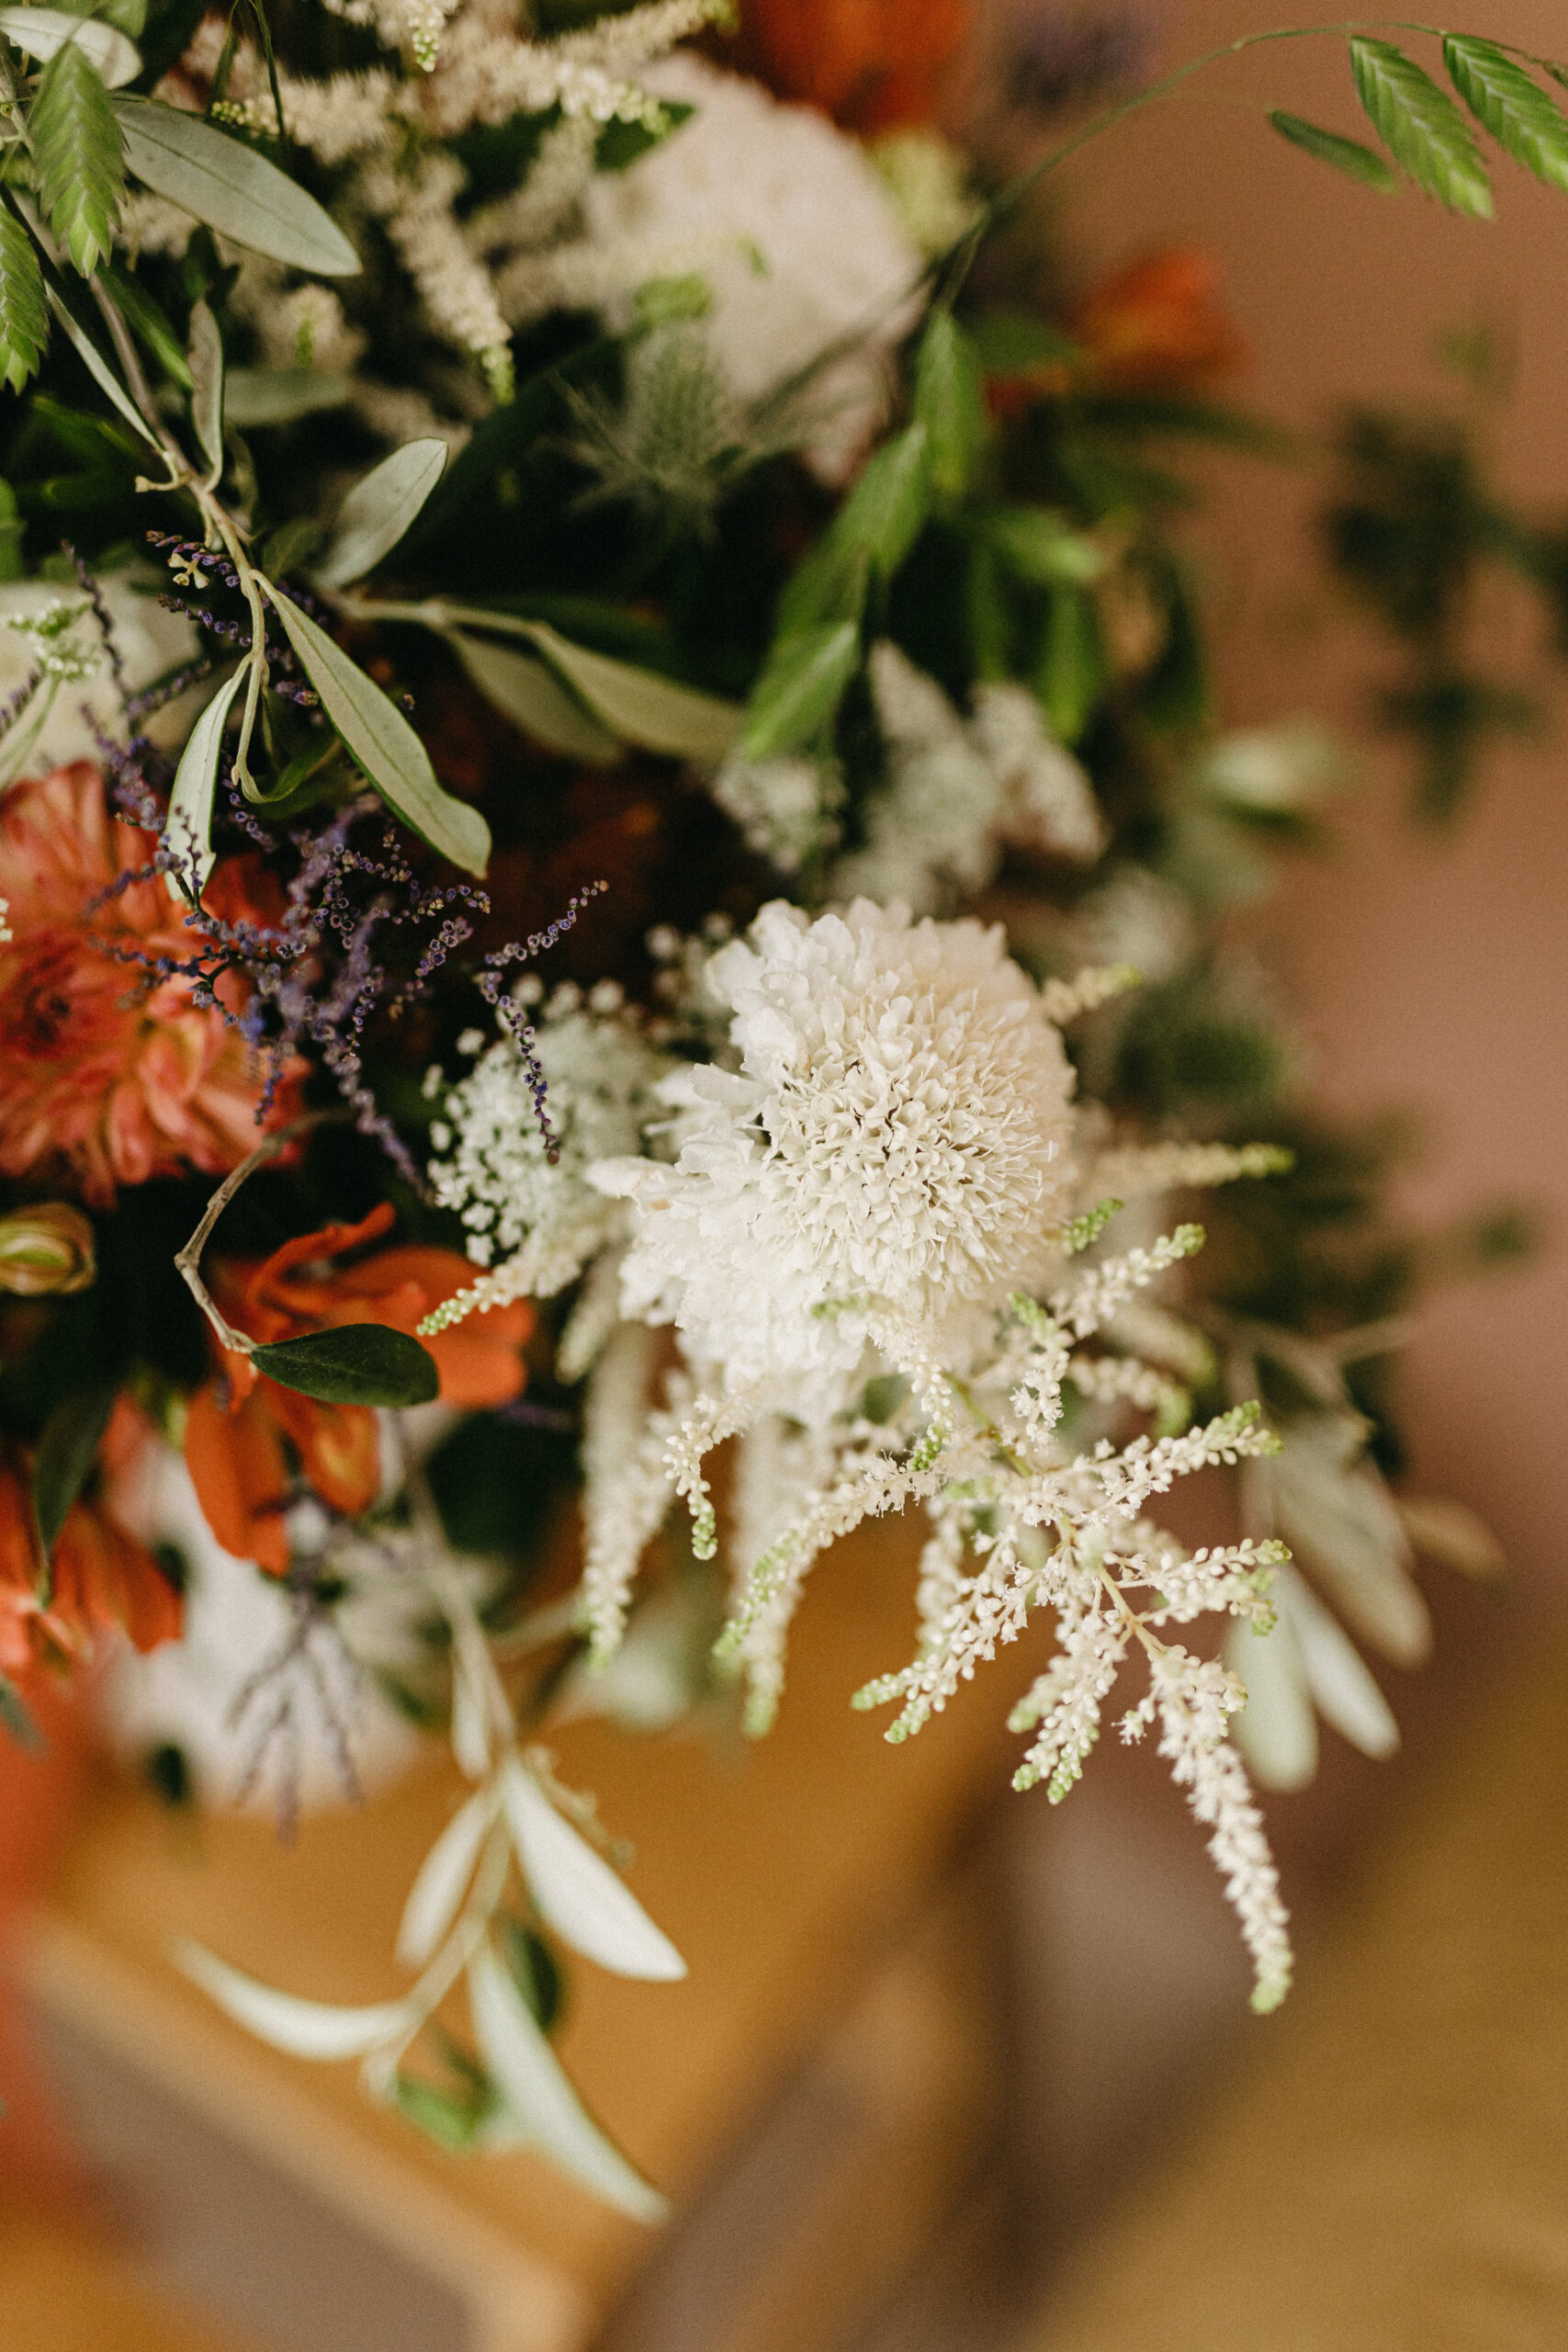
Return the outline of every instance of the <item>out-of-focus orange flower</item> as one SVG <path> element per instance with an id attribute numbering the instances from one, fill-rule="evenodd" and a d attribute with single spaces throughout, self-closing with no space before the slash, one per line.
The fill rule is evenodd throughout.
<path id="1" fill-rule="evenodd" d="M 47 1575 L 40 1556 L 27 1468 L 16 1456 L 0 1459 L 0 1671 L 26 1691 L 46 1668 L 62 1672 L 89 1659 L 100 1634 L 118 1628 L 143 1652 L 180 1635 L 182 1600 L 152 1555 L 120 1523 L 113 1509 L 112 1479 L 146 1438 L 145 1422 L 124 1398 L 118 1403 L 97 1458 L 110 1489 L 85 1494 L 73 1504 L 56 1537 Z"/>
<path id="2" fill-rule="evenodd" d="M 99 772 L 79 763 L 12 787 L 0 807 L 0 891 L 7 935 L 0 937 L 0 1023 L 6 1047 L 0 1071 L 0 1173 L 14 1177 L 51 1169 L 68 1178 L 96 1205 L 111 1204 L 117 1187 L 193 1167 L 213 1174 L 231 1169 L 258 1140 L 255 1111 L 261 1082 L 245 1043 L 216 1005 L 197 1005 L 191 979 L 175 975 L 152 981 L 113 951 L 129 948 L 146 957 L 188 961 L 198 944 L 168 882 L 162 876 L 137 882 L 93 907 L 122 873 L 145 866 L 156 847 L 152 836 L 112 817 Z M 274 1100 L 272 1124 L 294 1115 L 292 1073 Z M 231 1012 L 243 1001 L 243 981 L 226 974 L 219 990 Z M 254 910 L 231 901 L 222 908 L 228 917 Z"/>
<path id="3" fill-rule="evenodd" d="M 281 1576 L 290 1557 L 284 1515 L 299 1478 L 332 1510 L 353 1517 L 370 1506 L 380 1481 L 378 1430 L 373 1409 L 311 1400 L 260 1374 L 249 1356 L 224 1350 L 217 1374 L 193 1399 L 186 1423 L 186 1460 L 208 1523 L 223 1549 Z M 221 1266 L 214 1277 L 214 1295 L 231 1326 L 263 1345 L 327 1329 L 372 1321 L 412 1335 L 433 1309 L 473 1280 L 473 1269 L 459 1253 L 411 1245 L 386 1250 L 346 1268 L 331 1262 L 384 1233 L 393 1222 L 393 1208 L 383 1203 L 358 1225 L 334 1224 L 285 1244 L 263 1262 Z M 437 1364 L 442 1401 L 472 1409 L 504 1404 L 522 1391 L 526 1373 L 520 1351 L 533 1326 L 533 1307 L 521 1301 L 484 1313 L 423 1341 Z"/>
<path id="4" fill-rule="evenodd" d="M 942 76 L 970 29 L 971 0 L 745 0 L 742 58 L 782 96 L 817 106 L 850 130 L 868 134 L 927 121 L 938 111 Z"/>
<path id="5" fill-rule="evenodd" d="M 1222 270 L 1213 256 L 1196 246 L 1177 246 L 1152 254 L 1102 280 L 1081 298 L 1068 322 L 1069 331 L 1089 356 L 1097 383 L 1116 390 L 1182 390 L 1235 371 L 1245 359 L 1245 346 L 1234 323 L 1217 300 Z"/>

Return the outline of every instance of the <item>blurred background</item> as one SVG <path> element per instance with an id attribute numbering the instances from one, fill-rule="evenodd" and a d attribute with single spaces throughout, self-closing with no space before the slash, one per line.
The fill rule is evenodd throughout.
<path id="1" fill-rule="evenodd" d="M 1568 1323 L 1568 1114 L 1562 1009 L 1568 999 L 1568 806 L 1561 679 L 1540 600 L 1488 569 L 1472 616 L 1474 661 L 1542 706 L 1534 729 L 1487 738 L 1466 800 L 1443 826 L 1412 819 L 1413 755 L 1373 722 L 1398 655 L 1331 578 L 1323 552 L 1335 437 L 1356 405 L 1463 424 L 1502 497 L 1541 520 L 1568 514 L 1568 219 L 1560 198 L 1511 171 L 1490 227 L 1451 218 L 1413 193 L 1383 202 L 1313 168 L 1267 130 L 1258 98 L 1352 132 L 1355 108 L 1342 46 L 1301 44 L 1238 58 L 1095 145 L 1053 184 L 1075 266 L 1089 280 L 1147 250 L 1191 243 L 1213 255 L 1247 358 L 1234 395 L 1297 437 L 1288 459 L 1207 457 L 1187 538 L 1205 588 L 1225 717 L 1235 725 L 1314 713 L 1358 744 L 1364 775 L 1336 811 L 1329 846 L 1294 861 L 1284 893 L 1237 921 L 1293 1009 L 1314 1098 L 1333 1113 L 1409 1123 L 1401 1208 L 1434 1230 L 1506 1202 L 1532 1211 L 1541 1237 L 1529 1261 L 1454 1281 L 1423 1313 L 1404 1374 L 1412 1485 L 1470 1504 L 1495 1532 L 1509 1567 L 1500 1585 L 1427 1572 L 1438 1644 L 1427 1668 L 1384 1677 L 1404 1738 L 1395 1760 L 1373 1766 L 1327 1733 L 1318 1780 L 1268 1810 L 1301 1940 L 1301 1994 L 1280 2022 L 1249 2017 L 1244 1959 L 1199 1841 L 1154 1757 L 1109 1747 L 1066 1807 L 1005 1794 L 931 1851 L 923 1891 L 875 1955 L 824 1971 L 820 2032 L 788 2065 L 725 2057 L 755 2093 L 689 2215 L 634 2273 L 603 2344 L 617 2352 L 831 2346 L 843 2352 L 1188 2346 L 1248 2352 L 1346 2346 L 1551 2346 L 1568 2333 L 1568 2256 L 1531 2202 L 1562 2177 L 1568 2128 L 1531 2106 L 1562 2086 L 1568 2024 L 1555 1938 L 1553 1689 L 1564 1601 L 1562 1331 Z M 328 2282 L 289 2309 L 258 2289 L 248 2324 L 220 2242 L 151 2247 L 173 2302 L 137 2268 L 80 2251 L 80 2300 L 62 2319 L 66 2239 L 15 2237 L 0 2285 L 5 2339 L 43 2352 L 69 2345 L 346 2347 L 566 2343 L 554 2319 L 469 2321 L 398 2279 L 378 2238 L 324 2225 L 298 2190 L 276 2213 L 288 2267 Z M 983 154 L 1017 168 L 1073 119 L 1054 96 L 1073 40 L 1137 77 L 1263 25 L 1257 0 L 1164 0 L 1147 6 L 985 0 L 949 107 Z M 1414 2213 L 1451 2244 L 1478 2203 L 1496 2227 L 1434 2301 L 1414 2297 L 1392 2241 Z M 52 2060 L 73 2113 L 152 2129 L 107 2062 L 57 2028 Z M 1470 0 L 1465 29 L 1561 50 L 1565 13 L 1553 0 Z M 274 2192 L 187 2138 L 182 2162 L 241 2201 Z M 1449 2103 L 1401 2109 L 1423 2067 Z M 1369 2231 L 1362 2245 L 1319 2185 L 1331 2178 Z M 1511 2011 L 1529 2063 L 1490 2042 Z M 1424 1913 L 1419 1889 L 1442 1883 L 1451 1907 Z M 1411 2038 L 1431 1985 L 1435 2022 Z M 1315 2108 L 1290 2084 L 1330 2086 Z M 443 2224 L 410 2218 L 411 2245 Z"/>

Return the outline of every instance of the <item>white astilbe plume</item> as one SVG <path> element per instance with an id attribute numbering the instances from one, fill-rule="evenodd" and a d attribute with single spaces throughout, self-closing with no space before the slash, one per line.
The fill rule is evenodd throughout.
<path id="1" fill-rule="evenodd" d="M 581 1606 L 593 1662 L 602 1663 L 615 1651 L 623 1632 L 628 1598 L 641 1554 L 663 1521 L 671 1500 L 664 1448 L 688 1389 L 677 1379 L 674 1392 L 656 1412 L 649 1408 L 657 1341 L 646 1326 L 622 1323 L 613 1333 L 591 1375 L 585 1408 L 582 1460 L 584 1477 L 584 1565 Z"/>
<path id="2" fill-rule="evenodd" d="M 839 858 L 829 876 L 833 894 L 900 898 L 920 912 L 981 889 L 993 878 L 1007 846 L 1090 864 L 1104 848 L 1107 833 L 1088 777 L 1073 757 L 1049 737 L 1036 696 L 1014 684 L 983 685 L 976 690 L 973 720 L 965 722 L 936 682 L 917 669 L 893 642 L 884 639 L 871 650 L 869 676 L 887 762 L 885 782 L 867 810 L 865 845 Z"/>
<path id="3" fill-rule="evenodd" d="M 405 176 L 385 164 L 367 165 L 359 177 L 358 193 L 367 209 L 382 219 L 389 240 L 420 292 L 434 328 L 457 346 L 479 356 L 500 396 L 510 379 L 509 327 L 502 315 L 488 271 L 469 252 L 452 209 L 465 178 L 455 158 L 431 154 Z"/>
<path id="4" fill-rule="evenodd" d="M 548 1159 L 528 1074 L 513 1039 L 502 1035 L 481 1054 L 471 1072 L 446 1094 L 442 1119 L 432 1130 L 435 1154 L 427 1171 L 434 1201 L 458 1213 L 466 1229 L 468 1255 L 489 1275 L 443 1306 L 431 1328 L 444 1328 L 469 1312 L 525 1295 L 549 1296 L 561 1291 L 625 1235 L 628 1221 L 624 1206 L 587 1183 L 587 1168 L 606 1157 L 636 1148 L 656 1105 L 653 1088 L 666 1064 L 619 1007 L 618 990 L 595 991 L 586 1007 L 570 989 L 553 998 L 536 1029 L 535 1047 L 545 1080 L 558 1157 Z M 445 1082 L 438 1070 L 426 1084 L 436 1093 Z"/>

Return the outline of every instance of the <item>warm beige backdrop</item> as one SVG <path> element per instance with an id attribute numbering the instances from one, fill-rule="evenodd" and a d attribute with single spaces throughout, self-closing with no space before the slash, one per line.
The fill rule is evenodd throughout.
<path id="1" fill-rule="evenodd" d="M 1542 742 L 1494 758 L 1480 799 L 1447 836 L 1425 839 L 1404 823 L 1398 763 L 1382 757 L 1373 791 L 1345 817 L 1342 850 L 1329 865 L 1302 864 L 1263 931 L 1269 954 L 1290 985 L 1315 1058 L 1320 1099 L 1348 1112 L 1405 1104 L 1420 1117 L 1430 1143 L 1407 1199 L 1434 1221 L 1498 1196 L 1538 1202 L 1554 1221 L 1547 1252 L 1529 1272 L 1466 1285 L 1433 1305 L 1411 1359 L 1412 1418 L 1422 1479 L 1483 1508 L 1529 1581 L 1568 1601 L 1568 1450 L 1563 1442 L 1563 1331 L 1568 1323 L 1568 1095 L 1562 1016 L 1568 987 L 1568 697 L 1556 724 Z M 1286 148 L 1262 119 L 1262 106 L 1281 105 L 1351 134 L 1362 130 L 1342 40 L 1274 45 L 1213 69 L 1175 102 L 1136 117 L 1065 168 L 1062 180 L 1077 251 L 1092 266 L 1159 243 L 1196 238 L 1220 254 L 1253 360 L 1239 390 L 1259 408 L 1304 431 L 1323 426 L 1344 398 L 1459 399 L 1432 359 L 1442 329 L 1483 322 L 1517 346 L 1515 382 L 1494 419 L 1498 471 L 1511 492 L 1568 513 L 1568 202 L 1502 161 L 1494 224 L 1461 221 L 1416 194 L 1380 200 Z M 1227 466 L 1215 476 L 1216 508 L 1199 534 L 1209 557 L 1228 707 L 1241 719 L 1314 708 L 1354 729 L 1383 651 L 1325 605 L 1310 535 L 1311 486 L 1270 468 Z M 1163 64 L 1291 17 L 1253 0 L 1179 0 L 1164 11 Z M 1568 57 L 1568 8 L 1558 0 L 1468 0 L 1456 24 Z M 1488 652 L 1528 673 L 1539 659 L 1524 613 L 1505 594 L 1487 619 Z"/>

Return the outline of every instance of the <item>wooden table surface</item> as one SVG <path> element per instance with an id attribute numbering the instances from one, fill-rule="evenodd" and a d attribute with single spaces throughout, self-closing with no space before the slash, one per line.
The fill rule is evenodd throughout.
<path id="1" fill-rule="evenodd" d="M 952 1858 L 978 1802 L 1004 1789 L 1012 1754 L 1004 1714 L 1041 1661 L 1038 1636 L 1003 1657 L 914 1740 L 895 1749 L 879 1736 L 886 1718 L 852 1713 L 850 1693 L 911 1654 L 916 1530 L 871 1528 L 845 1543 L 818 1567 L 798 1621 L 791 1674 L 778 1728 L 762 1743 L 728 1752 L 692 1736 L 640 1739 L 600 1724 L 570 1724 L 555 1743 L 562 1779 L 597 1792 L 604 1823 L 636 1844 L 629 1884 L 686 1956 L 691 1974 L 676 1986 L 626 1983 L 574 1959 L 561 2052 L 591 2107 L 677 2206 L 693 2194 L 780 2077 L 840 2011 L 908 1907 Z M 174 1819 L 136 1788 L 106 1784 L 74 1844 L 34 1944 L 33 1980 L 45 2005 L 162 2077 L 333 2204 L 468 2290 L 486 2278 L 512 2314 L 526 2304 L 530 2346 L 576 2346 L 615 2300 L 649 2246 L 649 2234 L 528 2153 L 465 2160 L 439 2150 L 361 2098 L 353 2066 L 314 2066 L 270 2052 L 230 2024 L 168 1962 L 171 1939 L 192 1935 L 237 1966 L 306 1996 L 347 2003 L 386 1999 L 400 1987 L 391 1949 L 401 1905 L 420 1860 L 463 1792 L 451 1766 L 435 1762 L 368 1807 L 309 1818 L 291 1851 L 254 1818 Z"/>

